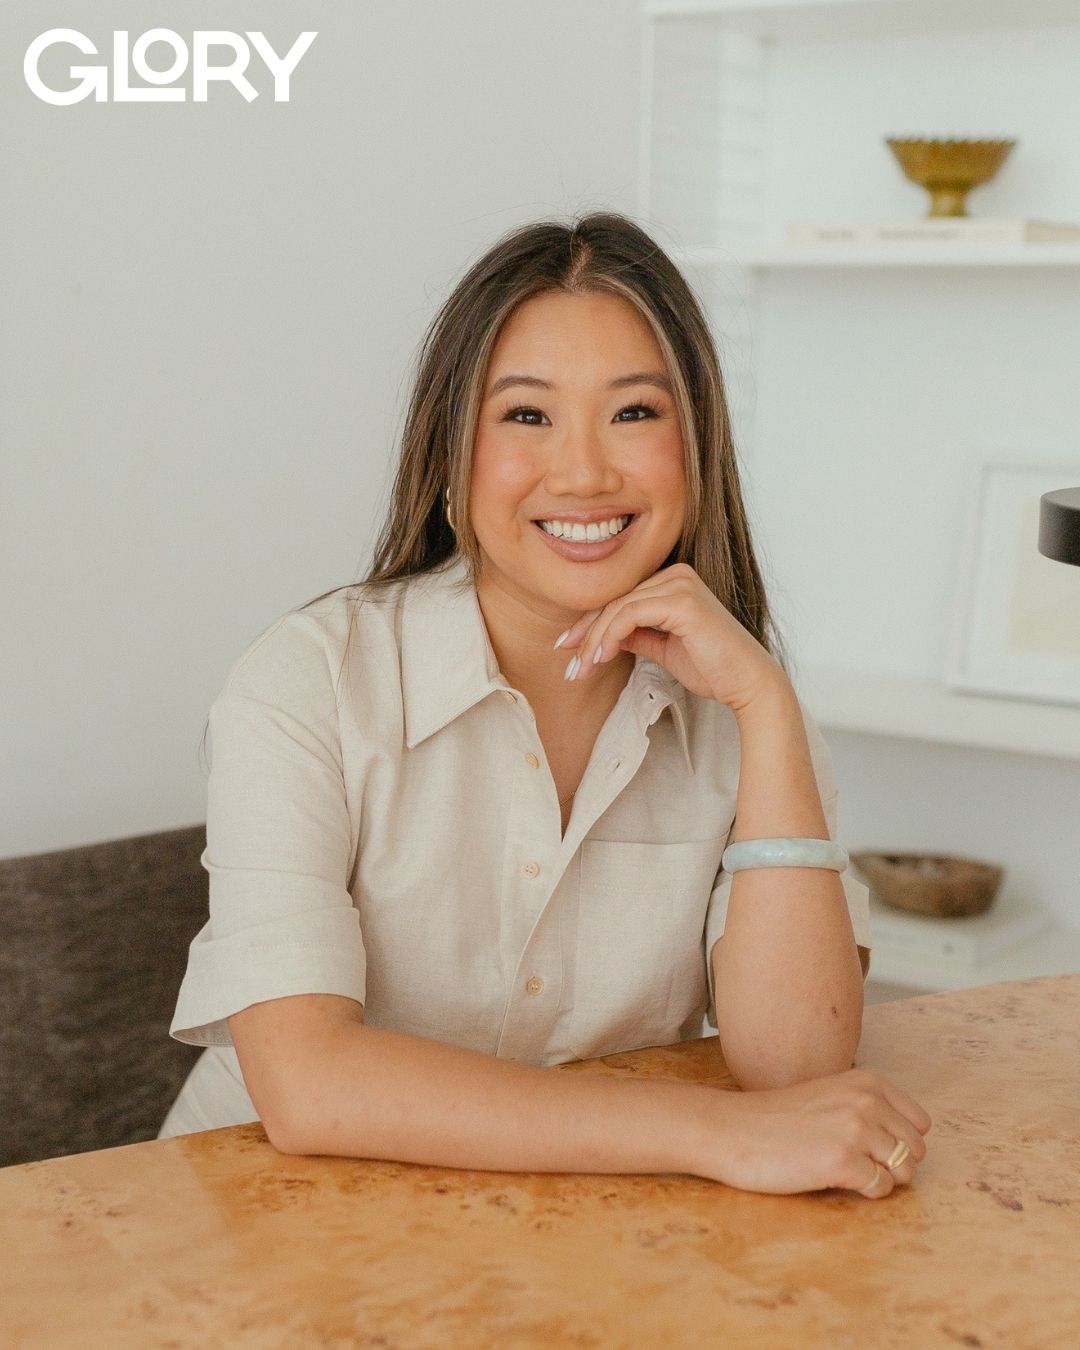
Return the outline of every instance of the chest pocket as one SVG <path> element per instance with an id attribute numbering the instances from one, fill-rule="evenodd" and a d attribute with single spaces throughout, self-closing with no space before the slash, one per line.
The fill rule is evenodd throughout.
<path id="1" fill-rule="evenodd" d="M 581 886 L 575 944 L 576 955 L 573 1006 L 566 1027 L 574 1056 L 585 1058 L 679 1040 L 679 1027 L 699 1009 L 703 1016 L 708 994 L 703 954 L 703 925 L 727 835 L 689 842 L 649 843 L 583 840 L 581 846 Z"/>

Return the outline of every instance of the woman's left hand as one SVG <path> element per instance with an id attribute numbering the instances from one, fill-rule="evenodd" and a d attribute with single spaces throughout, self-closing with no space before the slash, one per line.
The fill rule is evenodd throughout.
<path id="1" fill-rule="evenodd" d="M 559 650 L 577 653 L 581 661 L 575 679 L 586 679 L 598 668 L 593 655 L 600 651 L 599 664 L 611 659 L 624 649 L 660 664 L 693 693 L 725 703 L 738 714 L 763 690 L 788 679 L 779 663 L 712 593 L 689 563 L 677 563 L 650 576 L 628 593 L 609 602 L 603 609 L 587 611 L 573 624 Z"/>

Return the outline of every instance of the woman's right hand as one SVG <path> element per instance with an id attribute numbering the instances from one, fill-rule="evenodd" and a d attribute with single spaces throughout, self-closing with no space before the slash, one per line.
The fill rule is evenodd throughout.
<path id="1" fill-rule="evenodd" d="M 927 1113 L 908 1094 L 872 1070 L 858 1067 L 782 1088 L 740 1092 L 706 1090 L 722 1099 L 711 1104 L 702 1098 L 707 1116 L 705 1154 L 692 1171 L 740 1189 L 773 1194 L 790 1194 L 835 1187 L 859 1191 L 879 1180 L 873 1199 L 889 1194 L 896 1184 L 909 1184 L 927 1151 L 923 1137 L 933 1123 Z M 898 1141 L 908 1144 L 910 1156 L 892 1171 L 885 1166 Z M 875 1160 L 881 1164 L 880 1175 L 875 1172 Z"/>

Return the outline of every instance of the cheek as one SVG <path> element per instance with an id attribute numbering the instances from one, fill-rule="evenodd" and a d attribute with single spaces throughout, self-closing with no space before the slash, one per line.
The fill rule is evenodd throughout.
<path id="1" fill-rule="evenodd" d="M 519 447 L 499 444 L 498 435 L 477 436 L 473 465 L 472 492 L 475 500 L 511 513 L 515 511 L 520 501 L 535 489 L 539 471 L 528 455 Z"/>
<path id="2" fill-rule="evenodd" d="M 676 435 L 662 438 L 640 448 L 640 453 L 635 455 L 632 462 L 628 461 L 626 467 L 650 494 L 665 498 L 686 497 L 686 481 L 681 436 Z"/>
<path id="3" fill-rule="evenodd" d="M 684 461 L 684 449 L 681 435 L 676 427 L 670 436 L 666 438 L 657 462 L 657 474 L 670 492 L 686 491 L 686 477 Z"/>

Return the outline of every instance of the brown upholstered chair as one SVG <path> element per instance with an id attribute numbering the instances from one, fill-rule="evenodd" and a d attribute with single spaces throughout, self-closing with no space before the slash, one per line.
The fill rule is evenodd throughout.
<path id="1" fill-rule="evenodd" d="M 200 1050 L 169 1039 L 168 1031 L 191 940 L 208 916 L 208 875 L 199 860 L 206 841 L 204 824 L 0 862 L 0 1166 L 153 1139 L 172 1101 Z"/>

